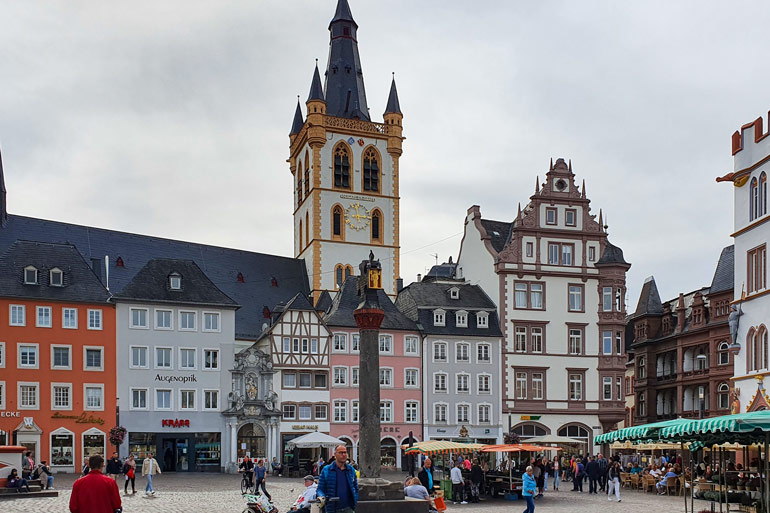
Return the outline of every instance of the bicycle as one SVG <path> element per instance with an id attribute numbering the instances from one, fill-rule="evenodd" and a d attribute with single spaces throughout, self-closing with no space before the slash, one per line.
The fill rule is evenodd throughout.
<path id="1" fill-rule="evenodd" d="M 250 481 L 249 473 L 245 471 L 241 471 L 243 475 L 241 483 L 241 492 L 243 496 L 250 493 L 252 494 L 256 491 L 255 484 L 253 476 Z"/>

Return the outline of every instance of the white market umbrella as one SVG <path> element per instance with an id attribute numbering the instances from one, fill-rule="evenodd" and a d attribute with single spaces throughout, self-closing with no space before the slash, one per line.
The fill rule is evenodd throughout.
<path id="1" fill-rule="evenodd" d="M 317 432 L 312 432 L 289 441 L 286 446 L 290 449 L 299 448 L 335 448 L 340 445 L 345 445 L 344 442 L 336 438 L 326 434 Z"/>
<path id="2" fill-rule="evenodd" d="M 522 443 L 543 444 L 572 444 L 583 443 L 586 441 L 563 436 L 553 435 L 545 435 L 541 436 L 532 438 L 526 438 Z"/>

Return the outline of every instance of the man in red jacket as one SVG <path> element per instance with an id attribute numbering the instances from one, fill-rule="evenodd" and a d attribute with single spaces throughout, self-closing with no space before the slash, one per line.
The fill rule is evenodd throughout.
<path id="1" fill-rule="evenodd" d="M 69 507 L 71 513 L 113 513 L 122 511 L 121 500 L 116 482 L 108 477 L 102 474 L 104 459 L 99 455 L 94 455 L 89 458 L 89 473 L 75 481 L 70 498 Z"/>

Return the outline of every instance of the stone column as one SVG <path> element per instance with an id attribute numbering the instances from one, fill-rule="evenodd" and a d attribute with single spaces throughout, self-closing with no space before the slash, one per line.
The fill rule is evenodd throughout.
<path id="1" fill-rule="evenodd" d="M 230 436 L 231 440 L 230 453 L 230 460 L 237 468 L 237 420 L 234 419 L 230 424 Z"/>

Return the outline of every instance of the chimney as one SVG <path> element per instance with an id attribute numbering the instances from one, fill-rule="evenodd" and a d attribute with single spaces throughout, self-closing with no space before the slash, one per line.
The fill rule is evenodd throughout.
<path id="1" fill-rule="evenodd" d="M 422 275 L 418 273 L 417 276 L 417 282 L 421 282 L 422 278 Z"/>
<path id="2" fill-rule="evenodd" d="M 682 332 L 684 328 L 686 320 L 686 309 L 684 303 L 684 297 L 682 293 L 680 293 L 676 310 L 677 310 L 677 331 Z"/>
<path id="3" fill-rule="evenodd" d="M 401 278 L 397 278 L 396 283 L 396 292 L 399 293 L 400 293 L 401 290 L 403 290 L 403 279 Z"/>

